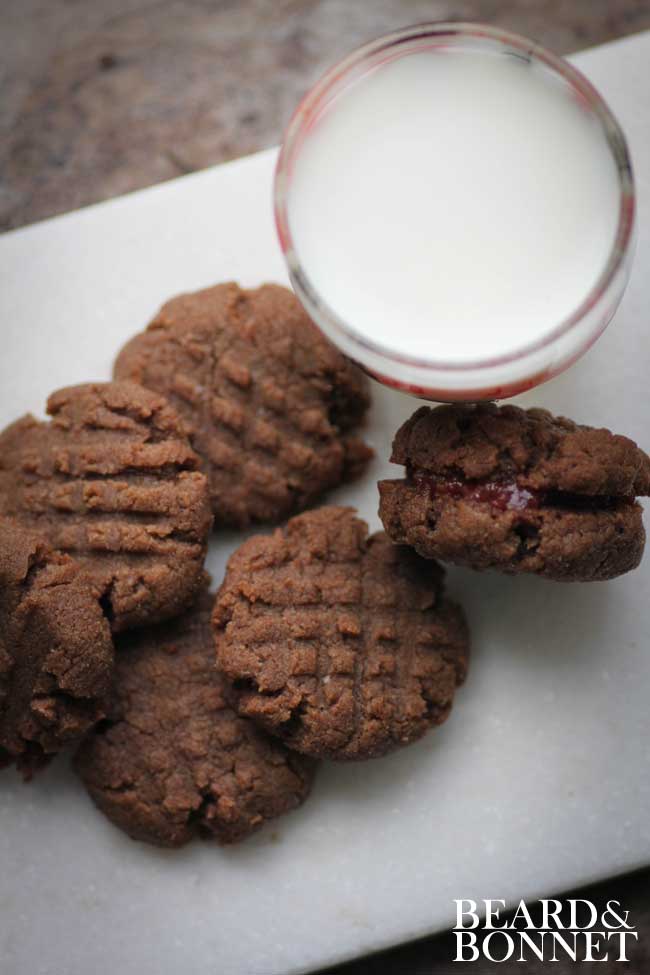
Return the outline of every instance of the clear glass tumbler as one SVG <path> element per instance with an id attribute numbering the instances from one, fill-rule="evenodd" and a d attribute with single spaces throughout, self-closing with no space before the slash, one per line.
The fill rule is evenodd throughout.
<path id="1" fill-rule="evenodd" d="M 624 134 L 609 108 L 590 82 L 569 63 L 519 35 L 477 24 L 433 23 L 402 29 L 364 45 L 331 68 L 300 102 L 288 126 L 276 168 L 274 198 L 277 231 L 294 290 L 315 323 L 346 354 L 380 382 L 423 398 L 444 402 L 498 399 L 514 395 L 552 378 L 577 360 L 596 340 L 612 318 L 628 281 L 633 250 L 635 195 L 632 168 Z M 486 51 L 511 57 L 517 55 L 535 63 L 536 67 L 548 73 L 597 120 L 603 131 L 616 166 L 620 195 L 619 221 L 613 247 L 596 283 L 579 306 L 563 320 L 549 324 L 549 332 L 540 340 L 521 346 L 504 355 L 459 363 L 426 358 L 415 349 L 399 354 L 359 333 L 354 322 L 342 320 L 313 285 L 294 244 L 288 213 L 292 187 L 292 172 L 306 138 L 319 116 L 342 92 L 380 64 L 425 51 L 448 50 L 453 46 L 470 51 Z M 435 320 L 435 307 L 431 310 L 433 324 Z"/>

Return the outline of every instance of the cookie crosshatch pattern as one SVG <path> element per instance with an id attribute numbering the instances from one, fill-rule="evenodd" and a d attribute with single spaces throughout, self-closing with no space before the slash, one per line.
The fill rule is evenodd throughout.
<path id="1" fill-rule="evenodd" d="M 354 432 L 370 405 L 368 380 L 315 327 L 292 292 L 278 285 L 269 284 L 248 291 L 231 282 L 171 299 L 162 308 L 145 331 L 131 340 L 119 354 L 114 368 L 116 378 L 135 381 L 168 397 L 185 421 L 193 447 L 202 459 L 202 466 L 208 478 L 216 524 L 242 528 L 254 522 L 276 522 L 315 503 L 323 493 L 362 472 L 373 453 Z"/>
<path id="2" fill-rule="evenodd" d="M 211 516 L 206 478 L 198 471 L 199 459 L 189 445 L 178 416 L 163 398 L 130 382 L 73 386 L 50 395 L 47 408 L 52 420 L 42 423 L 29 414 L 0 432 L 0 512 L 45 535 L 53 547 L 74 557 L 84 570 L 114 631 L 172 617 L 189 605 L 202 584 Z"/>
<path id="3" fill-rule="evenodd" d="M 134 838 L 161 846 L 177 847 L 198 835 L 227 844 L 240 841 L 261 827 L 264 823 L 299 806 L 310 792 L 315 766 L 310 760 L 295 754 L 235 713 L 229 702 L 229 684 L 215 667 L 210 617 L 214 597 L 205 590 L 193 608 L 169 623 L 124 634 L 119 641 L 113 700 L 106 719 L 91 733 L 76 755 L 75 767 L 94 801 L 110 820 Z"/>
<path id="4" fill-rule="evenodd" d="M 383 533 L 368 537 L 367 525 L 348 508 L 325 507 L 296 517 L 273 535 L 249 538 L 231 557 L 215 607 L 213 619 L 219 664 L 234 682 L 240 713 L 252 718 L 297 750 L 321 759 L 354 760 L 377 757 L 416 740 L 448 717 L 456 688 L 466 677 L 470 638 L 461 608 L 443 596 L 443 570 L 407 549 L 393 546 Z"/>

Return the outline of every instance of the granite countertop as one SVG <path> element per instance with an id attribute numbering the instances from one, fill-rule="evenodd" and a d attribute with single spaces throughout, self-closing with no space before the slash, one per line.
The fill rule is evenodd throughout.
<path id="1" fill-rule="evenodd" d="M 0 228 L 7 230 L 276 144 L 298 98 L 326 66 L 362 41 L 404 24 L 436 19 L 479 20 L 504 26 L 535 38 L 559 53 L 567 53 L 650 27 L 650 2 L 643 0 L 425 0 L 4 0 L 0 14 L 4 43 L 0 74 Z M 631 877 L 609 881 L 581 894 L 604 906 L 610 897 L 621 901 L 639 930 L 639 940 L 624 971 L 634 975 L 650 972 L 650 870 Z M 348 975 L 385 975 L 397 971 L 414 975 L 443 975 L 451 969 L 453 943 L 449 934 L 341 968 Z M 517 963 L 504 963 L 497 969 L 503 975 L 520 971 Z M 479 961 L 469 969 L 476 975 L 496 969 Z M 618 964 L 599 965 L 599 972 L 619 972 Z M 571 963 L 554 965 L 556 975 L 567 973 Z M 525 971 L 535 975 L 543 964 L 529 963 Z"/>
<path id="2" fill-rule="evenodd" d="M 326 66 L 362 41 L 404 24 L 436 19 L 481 20 L 514 29 L 535 38 L 561 54 L 650 27 L 650 3 L 645 0 L 449 0 L 4 0 L 0 16 L 5 41 L 0 76 L 0 229 L 15 227 L 276 144 L 298 98 Z"/>

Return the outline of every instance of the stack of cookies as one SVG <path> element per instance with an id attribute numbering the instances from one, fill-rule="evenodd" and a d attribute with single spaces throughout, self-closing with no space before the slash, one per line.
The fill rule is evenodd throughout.
<path id="1" fill-rule="evenodd" d="M 372 452 L 356 434 L 370 404 L 367 380 L 314 327 L 291 292 L 270 284 L 251 292 L 226 284 L 171 300 L 116 358 L 114 382 L 88 384 L 55 392 L 47 402 L 48 422 L 24 416 L 0 434 L 0 765 L 16 765 L 28 779 L 61 749 L 75 745 L 75 768 L 100 810 L 132 837 L 165 846 L 179 846 L 198 834 L 233 843 L 307 798 L 318 761 L 373 759 L 416 740 L 445 719 L 467 671 L 470 638 L 461 608 L 445 596 L 441 559 L 479 569 L 531 572 L 557 580 L 604 580 L 636 567 L 643 553 L 644 533 L 637 496 L 650 494 L 650 459 L 629 439 L 553 417 L 545 411 L 483 405 L 418 410 L 397 434 L 391 460 L 405 467 L 404 479 L 380 482 L 382 533 L 373 534 L 349 507 L 314 507 L 328 490 L 363 472 Z M 279 524 L 273 533 L 250 536 L 232 556 L 218 591 L 211 595 L 204 564 L 210 530 Z"/>

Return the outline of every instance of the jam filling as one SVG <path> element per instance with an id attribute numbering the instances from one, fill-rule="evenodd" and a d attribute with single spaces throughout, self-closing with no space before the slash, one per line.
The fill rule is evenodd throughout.
<path id="1" fill-rule="evenodd" d="M 622 503 L 634 503 L 634 497 L 628 497 L 608 495 L 585 495 L 553 490 L 539 490 L 519 486 L 516 481 L 478 480 L 463 480 L 450 477 L 439 477 L 420 471 L 408 471 L 408 481 L 418 487 L 427 489 L 431 498 L 449 498 L 487 504 L 500 511 L 524 511 L 537 510 L 543 506 L 582 510 L 611 509 Z"/>

